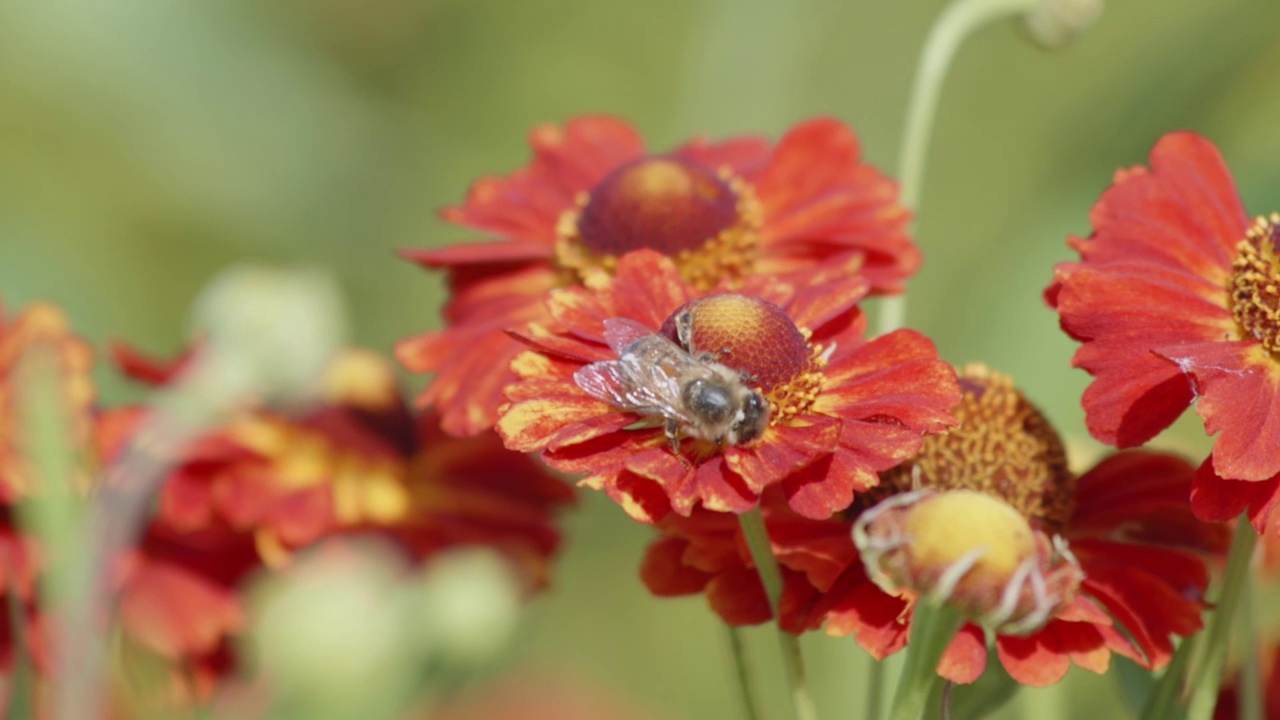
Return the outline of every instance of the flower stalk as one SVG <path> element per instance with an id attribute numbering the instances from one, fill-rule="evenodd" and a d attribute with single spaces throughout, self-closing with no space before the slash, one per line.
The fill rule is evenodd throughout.
<path id="1" fill-rule="evenodd" d="M 1003 19 L 1027 13 L 1038 5 L 1038 0 L 956 0 L 945 8 L 933 25 L 924 45 L 912 84 L 897 167 L 901 191 L 900 201 L 918 217 L 923 183 L 923 176 L 942 88 L 952 61 L 965 38 L 987 25 Z M 898 295 L 883 299 L 878 318 L 878 332 L 883 334 L 905 326 L 906 296 Z"/>
<path id="2" fill-rule="evenodd" d="M 890 720 L 919 720 L 923 715 L 929 696 L 937 685 L 942 682 L 936 671 L 940 659 L 964 621 L 959 612 L 944 604 L 935 606 L 927 602 L 918 602 L 913 611 L 905 666 L 896 691 L 890 714 Z"/>
<path id="3" fill-rule="evenodd" d="M 773 553 L 762 515 L 758 507 L 739 515 L 739 521 L 777 624 L 782 662 L 791 700 L 793 720 L 817 720 L 816 709 L 808 690 L 798 638 L 782 629 L 780 605 L 783 588 L 783 580 L 780 567 Z"/>
<path id="4" fill-rule="evenodd" d="M 736 678 L 739 692 L 743 702 L 745 717 L 749 720 L 761 720 L 758 702 L 752 681 L 752 676 L 741 629 L 730 625 L 725 625 L 734 661 Z"/>
<path id="5" fill-rule="evenodd" d="M 1231 630 L 1236 620 L 1236 612 L 1243 594 L 1248 591 L 1249 569 L 1258 537 L 1246 517 L 1238 519 L 1221 587 L 1196 657 L 1187 680 L 1187 686 L 1191 691 L 1187 720 L 1210 720 L 1216 705 L 1230 641 Z"/>

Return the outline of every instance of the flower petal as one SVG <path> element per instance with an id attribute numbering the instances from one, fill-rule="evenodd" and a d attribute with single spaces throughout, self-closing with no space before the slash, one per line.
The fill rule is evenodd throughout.
<path id="1" fill-rule="evenodd" d="M 1194 379 L 1198 396 L 1196 411 L 1205 421 L 1206 432 L 1212 435 L 1221 433 L 1214 443 L 1213 460 L 1215 471 L 1222 477 L 1237 480 L 1265 480 L 1280 472 L 1280 364 L 1255 341 L 1205 343 L 1158 349 L 1159 353 L 1168 358 Z"/>
<path id="2" fill-rule="evenodd" d="M 1196 549 L 1212 552 L 1224 552 L 1229 542 L 1229 529 L 1222 525 L 1202 522 L 1193 515 L 1187 504 L 1196 470 L 1190 462 L 1176 455 L 1145 451 L 1128 451 L 1109 455 L 1077 480 L 1076 506 L 1066 536 L 1073 542 L 1080 538 L 1097 537 Z"/>
<path id="3" fill-rule="evenodd" d="M 1056 683 L 1064 677 L 1071 665 L 1071 653 L 1079 651 L 1080 646 L 1090 639 L 1100 646 L 1102 641 L 1091 624 L 1052 622 L 1037 633 L 1027 637 L 1000 635 L 996 641 L 997 654 L 1001 662 L 1012 678 L 1022 684 L 1034 687 L 1044 687 Z"/>
<path id="4" fill-rule="evenodd" d="M 1207 521 L 1229 521 L 1247 511 L 1251 523 L 1260 534 L 1267 534 L 1273 523 L 1280 514 L 1280 474 L 1264 481 L 1240 481 L 1222 479 L 1213 469 L 1211 459 L 1207 459 L 1197 471 L 1191 495 L 1191 507 L 1196 516 Z"/>
<path id="5" fill-rule="evenodd" d="M 1186 282 L 1186 275 L 1147 264 L 1126 264 L 1097 268 L 1082 266 L 1058 267 L 1057 307 L 1064 331 L 1083 343 L 1071 363 L 1095 376 L 1083 398 L 1089 432 L 1100 441 L 1120 447 L 1140 445 L 1168 426 L 1185 410 L 1193 398 L 1191 385 L 1177 366 L 1150 351 L 1158 348 L 1193 341 L 1219 342 L 1233 332 L 1233 321 L 1225 306 L 1225 289 L 1217 304 L 1205 299 L 1194 285 Z"/>
<path id="6" fill-rule="evenodd" d="M 530 166 L 505 177 L 484 178 L 473 185 L 462 205 L 444 209 L 440 215 L 450 222 L 499 234 L 517 242 L 551 244 L 555 238 L 555 225 L 561 213 L 573 206 L 576 194 L 589 189 L 613 169 L 643 153 L 643 144 L 635 130 L 616 117 L 576 117 L 561 128 L 551 125 L 538 126 L 530 134 L 529 141 L 535 155 Z"/>
<path id="7" fill-rule="evenodd" d="M 815 252 L 813 245 L 827 245 L 830 253 L 840 249 L 857 249 L 865 254 L 864 272 L 879 292 L 900 292 L 902 282 L 919 268 L 920 255 L 908 236 L 909 212 L 897 203 L 897 185 L 874 168 L 861 162 L 859 141 L 847 127 L 834 119 L 820 119 L 797 125 L 781 139 L 767 167 L 752 179 L 765 210 L 765 254 L 784 255 Z"/>
<path id="8" fill-rule="evenodd" d="M 1202 277 L 1224 281 L 1235 254 L 1236 243 L 1243 238 L 1249 222 L 1234 183 L 1219 153 L 1208 140 L 1190 132 L 1170 133 L 1159 140 L 1150 153 L 1150 171 L 1142 168 L 1118 171 L 1114 184 L 1105 192 L 1089 216 L 1095 232 L 1088 240 L 1072 240 L 1086 262 L 1100 263 L 1139 257 L 1168 267 L 1185 268 Z"/>
<path id="9" fill-rule="evenodd" d="M 958 684 L 969 684 L 975 682 L 985 670 L 987 659 L 987 646 L 983 630 L 972 624 L 967 624 L 960 629 L 944 651 L 937 667 L 937 673 L 945 679 Z"/>
<path id="10" fill-rule="evenodd" d="M 851 566 L 819 603 L 815 611 L 826 618 L 826 633 L 836 637 L 853 635 L 861 647 L 877 659 L 882 659 L 907 646 L 907 624 L 901 620 L 908 604 L 902 599 L 887 594 L 866 577 L 861 561 Z"/>
<path id="11" fill-rule="evenodd" d="M 641 567 L 641 578 L 650 592 L 659 597 L 667 597 L 680 596 L 702 592 L 712 579 L 712 575 L 684 564 L 683 555 L 689 541 L 675 537 L 666 537 L 653 542 L 647 549 Z"/>

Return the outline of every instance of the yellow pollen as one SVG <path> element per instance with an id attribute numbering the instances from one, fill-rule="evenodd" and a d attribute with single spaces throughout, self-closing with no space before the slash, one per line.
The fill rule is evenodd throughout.
<path id="1" fill-rule="evenodd" d="M 684 281 L 701 291 L 707 291 L 724 282 L 735 288 L 750 271 L 759 255 L 760 234 L 763 223 L 763 211 L 751 185 L 735 174 L 726 166 L 715 173 L 731 190 L 735 198 L 736 221 L 705 240 L 696 248 L 679 250 L 672 256 Z M 580 283 L 589 287 L 599 286 L 602 278 L 615 273 L 618 255 L 597 253 L 583 242 L 580 226 L 583 211 L 591 200 L 591 194 L 583 192 L 577 196 L 575 207 L 565 211 L 557 222 L 556 252 L 558 265 L 567 272 L 566 283 Z M 684 174 L 661 163 L 655 163 L 655 168 L 643 174 L 644 180 L 631 189 L 641 193 L 647 192 L 658 195 L 693 187 Z M 648 245 L 640 245 L 631 249 L 640 249 Z M 655 242 L 655 250 L 663 245 Z"/>
<path id="2" fill-rule="evenodd" d="M 776 385 L 766 394 L 771 410 L 769 426 L 784 424 L 796 417 L 808 412 L 821 393 L 826 378 L 823 369 L 827 363 L 827 348 L 820 344 L 810 345 L 811 351 L 807 366 L 787 382 Z M 801 327 L 800 332 L 807 338 L 811 336 L 811 331 Z"/>
<path id="3" fill-rule="evenodd" d="M 1277 253 L 1277 243 L 1280 239 L 1280 213 L 1273 213 L 1268 217 L 1258 217 L 1238 246 L 1229 288 L 1232 313 L 1242 332 L 1242 336 L 1255 338 L 1270 354 L 1280 352 L 1280 258 Z"/>
<path id="4" fill-rule="evenodd" d="M 926 437 L 916 458 L 882 475 L 882 488 L 894 491 L 910 490 L 917 486 L 941 491 L 965 489 L 982 492 L 1007 502 L 1038 528 L 1053 533 L 1062 531 L 1074 510 L 1075 478 L 1068 469 L 1063 442 L 1045 417 L 1014 386 L 1010 377 L 973 364 L 960 371 L 963 400 L 953 411 L 960 423 L 946 434 Z"/>

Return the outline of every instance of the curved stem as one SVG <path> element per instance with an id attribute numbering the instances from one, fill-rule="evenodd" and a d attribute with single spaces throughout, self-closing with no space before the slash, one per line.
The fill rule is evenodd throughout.
<path id="1" fill-rule="evenodd" d="M 781 628 L 780 602 L 783 590 L 783 580 L 780 568 L 774 555 L 763 518 L 758 507 L 739 516 L 739 521 L 762 583 L 777 625 L 783 668 L 789 688 L 794 720 L 817 720 L 816 709 L 809 695 L 798 638 Z"/>
<path id="2" fill-rule="evenodd" d="M 747 720 L 761 720 L 759 707 L 751 680 L 751 673 L 742 636 L 742 632 L 739 628 L 725 624 L 734 660 L 739 693 L 742 699 Z"/>
<path id="3" fill-rule="evenodd" d="M 1258 537 L 1245 516 L 1238 520 L 1219 596 L 1211 614 L 1199 657 L 1202 661 L 1194 665 L 1187 684 L 1192 691 L 1187 720 L 1210 720 L 1217 701 L 1222 672 L 1226 659 L 1232 626 L 1242 593 L 1246 590 L 1250 563 Z"/>
<path id="4" fill-rule="evenodd" d="M 924 169 L 942 87 L 950 65 L 963 40 L 969 35 L 986 25 L 1005 18 L 1025 13 L 1036 5 L 1039 0 L 956 0 L 944 9 L 935 22 L 924 45 L 913 81 L 897 168 L 901 187 L 901 202 L 918 216 Z M 885 298 L 881 303 L 878 324 L 879 333 L 883 334 L 904 326 L 906 304 L 904 295 Z"/>

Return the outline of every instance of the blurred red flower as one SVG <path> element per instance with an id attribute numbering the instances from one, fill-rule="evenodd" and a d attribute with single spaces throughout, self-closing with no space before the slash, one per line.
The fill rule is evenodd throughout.
<path id="1" fill-rule="evenodd" d="M 303 416 L 289 416 L 263 409 L 235 417 L 188 449 L 161 491 L 158 515 L 164 522 L 189 533 L 225 526 L 252 535 L 262 558 L 270 565 L 286 563 L 293 551 L 333 534 L 377 533 L 395 538 L 413 558 L 424 559 L 444 548 L 460 545 L 487 545 L 503 551 L 520 567 L 531 588 L 546 584 L 550 559 L 560 543 L 554 512 L 573 501 L 573 489 L 527 456 L 507 451 L 493 432 L 473 438 L 451 438 L 439 430 L 437 416 L 427 412 L 415 418 L 405 406 L 390 363 L 369 351 L 349 350 L 334 361 L 326 374 L 323 404 Z M 177 370 L 120 347 L 116 353 L 123 367 L 136 378 L 162 382 L 169 380 Z"/>
<path id="2" fill-rule="evenodd" d="M 575 287 L 553 291 L 547 305 L 558 326 L 553 330 L 535 324 L 516 334 L 532 348 L 512 363 L 521 380 L 508 388 L 498 428 L 510 449 L 541 452 L 552 468 L 587 475 L 581 483 L 604 491 L 638 521 L 653 522 L 672 510 L 687 516 L 699 505 L 713 511 L 745 512 L 755 506 L 766 486 L 780 485 L 790 506 L 805 516 L 822 519 L 850 505 L 855 494 L 876 485 L 876 471 L 888 469 L 917 451 L 924 433 L 943 431 L 954 422 L 948 411 L 959 398 L 953 370 L 939 359 L 931 341 L 912 331 L 900 330 L 870 341 L 864 340 L 865 319 L 855 306 L 866 290 L 866 280 L 835 271 L 800 287 L 766 279 L 746 280 L 740 292 L 702 295 L 680 277 L 675 261 L 650 251 L 640 251 L 620 258 L 615 275 L 593 290 Z M 716 362 L 720 379 L 733 374 L 767 402 L 767 427 L 753 429 L 743 442 L 703 435 L 677 396 L 687 396 L 690 384 L 678 387 L 690 363 Z M 582 387 L 591 363 L 616 363 L 623 350 L 614 334 L 618 330 L 659 335 L 664 358 L 640 358 L 633 371 L 660 385 L 670 426 L 663 428 L 661 407 L 633 411 Z"/>
<path id="3" fill-rule="evenodd" d="M 832 119 L 813 120 L 794 127 L 775 145 L 756 137 L 742 137 L 715 144 L 698 138 L 667 154 L 648 154 L 635 129 L 612 117 L 580 117 L 561 127 L 542 125 L 531 132 L 532 163 L 508 176 L 484 178 L 474 184 L 463 204 L 443 210 L 445 220 L 495 236 L 499 241 L 404 252 L 405 257 L 426 267 L 447 270 L 451 295 L 444 312 L 445 329 L 401 341 L 396 356 L 411 371 L 437 373 L 421 400 L 439 409 L 446 432 L 470 436 L 492 427 L 504 388 L 513 378 L 507 364 L 521 349 L 503 330 L 549 319 L 541 302 L 546 292 L 558 287 L 599 282 L 627 252 L 649 247 L 674 259 L 684 281 L 700 289 L 736 286 L 745 276 L 805 273 L 822 265 L 855 263 L 875 293 L 896 293 L 920 265 L 920 255 L 907 234 L 908 212 L 897 203 L 897 185 L 860 159 L 860 145 L 850 129 Z"/>
<path id="4" fill-rule="evenodd" d="M 1090 432 L 1100 440 L 1121 447 L 1138 446 L 1171 424 L 1193 400 L 1209 434 L 1216 434 L 1211 469 L 1203 474 L 1192 500 L 1197 512 L 1207 519 L 1219 519 L 1228 511 L 1238 514 L 1247 504 L 1261 532 L 1275 502 L 1280 463 L 1280 334 L 1280 269 L 1276 244 L 1280 237 L 1280 214 L 1249 221 L 1230 174 L 1216 149 L 1205 138 L 1186 132 L 1164 135 L 1151 151 L 1150 166 L 1121 170 L 1091 212 L 1093 235 L 1068 241 L 1081 254 L 1081 262 L 1059 264 L 1044 299 L 1059 313 L 1063 330 L 1083 343 L 1072 363 L 1096 376 L 1083 397 Z M 1213 477 L 1244 482 L 1219 483 Z"/>

